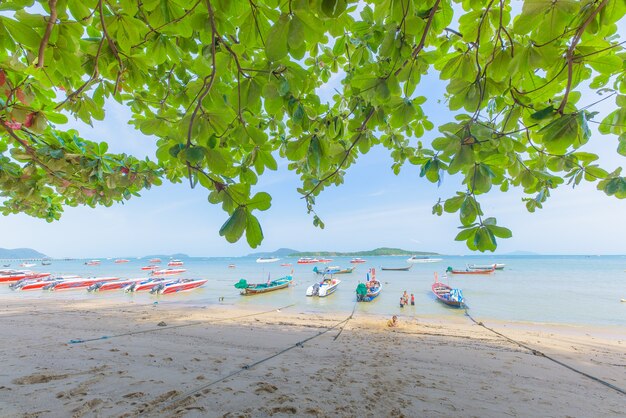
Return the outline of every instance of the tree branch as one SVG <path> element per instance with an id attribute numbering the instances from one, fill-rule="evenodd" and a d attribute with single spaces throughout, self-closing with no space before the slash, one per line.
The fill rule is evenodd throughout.
<path id="1" fill-rule="evenodd" d="M 57 0 L 49 0 L 50 14 L 47 24 L 45 32 L 40 43 L 38 54 L 38 60 L 36 68 L 43 68 L 44 64 L 44 60 L 45 50 L 52 32 L 53 28 L 56 23 L 57 17 L 57 9 L 56 11 Z"/>

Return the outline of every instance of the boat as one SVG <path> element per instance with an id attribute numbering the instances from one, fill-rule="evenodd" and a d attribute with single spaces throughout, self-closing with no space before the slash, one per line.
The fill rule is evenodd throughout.
<path id="1" fill-rule="evenodd" d="M 506 265 L 501 263 L 492 263 L 494 264 L 482 265 L 472 264 L 467 266 L 468 269 L 473 270 L 489 270 L 493 268 L 497 270 L 503 270 Z"/>
<path id="2" fill-rule="evenodd" d="M 432 291 L 439 301 L 449 306 L 458 307 L 464 307 L 465 301 L 461 289 L 453 288 L 446 284 L 439 282 L 437 274 L 435 272 L 435 280 L 432 286 Z"/>
<path id="3" fill-rule="evenodd" d="M 176 281 L 177 279 L 153 278 L 150 278 L 130 284 L 124 287 L 123 290 L 127 292 L 132 292 L 149 291 L 157 285 L 163 283 Z"/>
<path id="4" fill-rule="evenodd" d="M 141 270 L 147 271 L 148 270 L 156 270 L 160 269 L 160 266 L 156 265 L 147 265 L 149 266 L 145 266 L 141 267 Z"/>
<path id="5" fill-rule="evenodd" d="M 149 260 L 149 263 L 153 264 L 157 264 L 162 262 L 163 261 L 159 258 L 153 258 Z"/>
<path id="6" fill-rule="evenodd" d="M 68 290 L 72 290 L 85 289 L 96 283 L 101 282 L 105 282 L 119 280 L 119 277 L 94 277 L 85 279 L 80 278 L 76 279 L 71 279 L 55 281 L 46 285 L 41 289 L 45 290 L 55 291 Z"/>
<path id="7" fill-rule="evenodd" d="M 38 273 L 26 270 L 4 270 L 0 272 L 0 283 L 4 283 L 15 282 L 25 279 L 35 279 L 42 278 L 50 276 L 50 273 Z"/>
<path id="8" fill-rule="evenodd" d="M 145 278 L 137 278 L 133 279 L 123 279 L 112 281 L 103 281 L 95 283 L 88 287 L 87 290 L 91 292 L 99 291 L 100 292 L 105 291 L 116 290 L 120 290 L 126 287 L 135 283 L 147 280 L 149 280 Z"/>
<path id="9" fill-rule="evenodd" d="M 242 279 L 237 283 L 234 286 L 240 290 L 241 295 L 251 295 L 264 293 L 281 289 L 288 287 L 294 278 L 290 275 L 274 280 L 269 280 L 263 283 L 250 284 L 244 279 Z"/>
<path id="10" fill-rule="evenodd" d="M 382 285 L 375 277 L 375 269 L 370 269 L 367 275 L 367 279 L 366 283 L 359 283 L 356 289 L 357 302 L 369 302 L 377 298 L 382 290 Z"/>
<path id="11" fill-rule="evenodd" d="M 195 289 L 205 284 L 209 280 L 205 279 L 184 279 L 168 282 L 163 282 L 153 287 L 150 292 L 154 294 L 168 294 Z"/>
<path id="12" fill-rule="evenodd" d="M 21 267 L 28 268 L 36 266 L 36 264 L 34 263 L 28 263 L 24 262 L 19 265 Z"/>
<path id="13" fill-rule="evenodd" d="M 167 268 L 169 269 L 154 270 L 150 273 L 155 276 L 166 275 L 174 275 L 181 274 L 187 271 L 186 269 L 179 269 Z"/>
<path id="14" fill-rule="evenodd" d="M 351 259 L 350 263 L 355 264 L 365 263 L 366 261 L 367 260 L 358 257 Z"/>
<path id="15" fill-rule="evenodd" d="M 354 267 L 343 269 L 338 266 L 331 266 L 327 267 L 323 270 L 319 270 L 316 265 L 313 269 L 313 273 L 314 272 L 318 274 L 345 274 L 352 273 L 355 269 L 357 267 Z"/>
<path id="16" fill-rule="evenodd" d="M 321 258 L 317 260 L 321 263 L 328 263 L 333 261 L 332 259 L 322 258 Z"/>
<path id="17" fill-rule="evenodd" d="M 417 256 L 415 255 L 406 260 L 408 261 L 406 262 L 413 263 L 429 263 L 440 262 L 444 259 L 438 258 L 433 258 L 426 256 Z"/>
<path id="18" fill-rule="evenodd" d="M 53 264 L 52 263 L 52 261 L 50 260 L 45 259 L 47 260 L 42 260 L 41 264 L 45 266 Z"/>
<path id="19" fill-rule="evenodd" d="M 9 288 L 13 290 L 34 290 L 41 289 L 47 285 L 55 281 L 65 280 L 72 279 L 78 279 L 81 277 L 77 275 L 64 275 L 62 276 L 48 277 L 29 279 L 23 279 L 19 281 L 13 283 L 9 285 Z"/>
<path id="20" fill-rule="evenodd" d="M 123 259 L 116 259 L 115 262 L 117 264 L 127 263 L 131 260 Z"/>
<path id="21" fill-rule="evenodd" d="M 413 266 L 412 264 L 406 267 L 381 267 L 381 270 L 388 271 L 409 271 L 412 267 Z"/>
<path id="22" fill-rule="evenodd" d="M 468 274 L 472 275 L 489 274 L 495 272 L 495 268 L 491 268 L 487 270 L 480 269 L 476 270 L 468 270 L 470 269 L 462 270 L 456 270 L 451 267 L 448 267 L 446 271 L 447 272 L 453 274 Z"/>
<path id="23" fill-rule="evenodd" d="M 3 264 L 3 267 L 10 267 L 10 263 L 8 264 Z"/>
<path id="24" fill-rule="evenodd" d="M 281 258 L 271 257 L 260 257 L 256 259 L 257 264 L 258 263 L 269 263 L 278 261 Z"/>
<path id="25" fill-rule="evenodd" d="M 228 268 L 236 268 L 236 265 L 234 264 L 230 264 L 229 263 Z"/>
<path id="26" fill-rule="evenodd" d="M 91 260 L 84 263 L 86 265 L 93 266 L 102 264 L 100 260 Z"/>
<path id="27" fill-rule="evenodd" d="M 318 283 L 316 283 L 308 287 L 306 292 L 306 296 L 312 296 L 325 297 L 333 293 L 341 282 L 341 280 L 335 278 L 331 277 L 325 277 Z"/>
<path id="28" fill-rule="evenodd" d="M 302 257 L 298 259 L 297 264 L 312 264 L 317 263 L 320 261 L 316 258 L 308 257 Z"/>
<path id="29" fill-rule="evenodd" d="M 168 262 L 168 266 L 182 266 L 184 263 L 180 260 L 170 260 L 172 261 Z"/>
<path id="30" fill-rule="evenodd" d="M 283 263 L 279 265 L 282 267 L 290 267 L 293 265 L 290 263 Z"/>

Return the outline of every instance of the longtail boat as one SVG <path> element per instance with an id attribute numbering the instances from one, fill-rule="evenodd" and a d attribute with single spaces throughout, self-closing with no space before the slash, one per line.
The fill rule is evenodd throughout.
<path id="1" fill-rule="evenodd" d="M 467 266 L 468 269 L 473 270 L 491 270 L 489 269 L 494 268 L 497 270 L 503 270 L 505 266 L 505 264 L 499 263 L 493 263 L 495 264 L 484 265 L 480 265 L 472 264 Z"/>
<path id="2" fill-rule="evenodd" d="M 262 283 L 250 284 L 244 279 L 242 279 L 237 283 L 234 286 L 240 290 L 241 295 L 252 295 L 257 294 L 264 293 L 285 288 L 289 286 L 293 279 L 294 278 L 290 275 L 274 280 L 269 281 Z"/>
<path id="3" fill-rule="evenodd" d="M 355 269 L 357 267 L 354 267 L 343 269 L 337 266 L 326 267 L 325 269 L 321 270 L 319 270 L 316 265 L 313 269 L 313 272 L 324 275 L 327 274 L 347 274 L 352 273 Z"/>
<path id="4" fill-rule="evenodd" d="M 437 274 L 435 272 L 435 280 L 431 287 L 433 293 L 437 298 L 441 302 L 449 306 L 456 307 L 462 307 L 465 302 L 461 289 L 453 288 L 446 284 L 439 282 Z"/>
<path id="5" fill-rule="evenodd" d="M 381 267 L 381 270 L 388 271 L 408 271 L 412 268 L 413 264 L 410 265 L 406 267 Z"/>
<path id="6" fill-rule="evenodd" d="M 486 274 L 490 274 L 495 272 L 495 268 L 493 266 L 491 269 L 485 270 L 481 269 L 475 270 L 456 270 L 451 267 L 448 267 L 446 271 L 447 272 L 453 274 L 466 274 L 475 275 Z"/>
<path id="7" fill-rule="evenodd" d="M 382 290 L 382 285 L 375 277 L 375 269 L 370 269 L 370 272 L 367 273 L 367 283 L 359 283 L 356 289 L 357 302 L 370 302 L 380 295 L 380 293 Z"/>

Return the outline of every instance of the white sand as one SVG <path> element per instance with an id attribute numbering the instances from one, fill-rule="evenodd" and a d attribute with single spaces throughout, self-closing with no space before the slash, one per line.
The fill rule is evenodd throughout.
<path id="1" fill-rule="evenodd" d="M 343 320 L 347 315 L 316 315 L 300 313 L 297 307 L 234 320 L 222 320 L 265 310 L 244 310 L 228 306 L 186 306 L 164 303 L 157 305 L 115 304 L 105 301 L 30 301 L 2 300 L 0 306 L 1 351 L 0 356 L 0 417 L 98 417 L 121 416 L 252 417 L 295 415 L 325 417 L 492 417 L 515 416 L 550 417 L 624 417 L 626 396 L 506 341 L 464 318 L 446 320 L 402 318 L 398 328 L 386 328 L 386 318 L 356 314 L 336 340 L 338 328 L 247 370 L 241 367 L 262 360 Z M 622 388 L 626 388 L 626 333 L 625 329 L 488 322 L 491 327 L 561 361 Z M 149 332 L 69 345 L 71 339 L 84 339 L 154 329 Z M 238 371 L 234 376 L 208 387 L 211 382 Z M 173 329 L 171 325 L 194 324 Z"/>

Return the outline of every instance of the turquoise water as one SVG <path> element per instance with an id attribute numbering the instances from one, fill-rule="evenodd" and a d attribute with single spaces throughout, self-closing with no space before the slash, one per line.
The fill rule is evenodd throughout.
<path id="1" fill-rule="evenodd" d="M 298 265 L 295 258 L 285 258 L 275 263 L 256 263 L 255 258 L 184 258 L 186 274 L 173 277 L 204 278 L 210 280 L 202 289 L 171 295 L 157 296 L 146 293 L 128 294 L 116 291 L 99 294 L 91 294 L 83 290 L 58 292 L 39 291 L 13 292 L 4 284 L 0 285 L 0 297 L 18 300 L 34 300 L 59 299 L 68 300 L 100 298 L 142 303 L 186 302 L 194 305 L 223 304 L 250 307 L 286 306 L 293 303 L 303 312 L 351 312 L 355 301 L 355 289 L 359 281 L 364 281 L 369 268 L 376 267 L 378 279 L 384 284 L 382 294 L 371 303 L 359 303 L 356 311 L 386 315 L 462 316 L 464 311 L 447 307 L 436 301 L 430 290 L 434 271 L 441 277 L 448 266 L 463 270 L 466 264 L 506 263 L 506 268 L 491 275 L 449 275 L 447 282 L 453 287 L 461 288 L 474 318 L 571 324 L 626 325 L 626 304 L 619 301 L 626 296 L 626 256 L 464 256 L 443 256 L 443 261 L 435 263 L 415 264 L 409 272 L 380 271 L 380 267 L 405 267 L 407 257 L 366 257 L 367 263 L 358 265 L 354 273 L 335 276 L 343 281 L 337 291 L 326 298 L 309 298 L 305 296 L 306 288 L 320 278 L 312 270 L 314 265 Z M 130 259 L 129 263 L 115 265 L 114 260 L 102 259 L 101 266 L 84 266 L 84 260 L 68 261 L 53 261 L 52 265 L 33 267 L 38 271 L 49 271 L 55 274 L 79 274 L 84 277 L 95 276 L 143 277 L 147 275 L 139 267 L 149 264 L 148 259 Z M 267 281 L 268 274 L 274 279 L 290 273 L 293 268 L 294 285 L 286 289 L 261 295 L 241 297 L 233 285 L 243 277 L 250 283 Z M 399 299 L 404 290 L 415 295 L 416 306 L 399 308 Z M 350 268 L 350 257 L 335 257 L 330 264 Z M 292 263 L 292 267 L 281 267 L 280 263 Z M 228 264 L 235 264 L 237 268 L 228 268 Z M 17 268 L 18 263 L 13 262 L 11 268 Z"/>

